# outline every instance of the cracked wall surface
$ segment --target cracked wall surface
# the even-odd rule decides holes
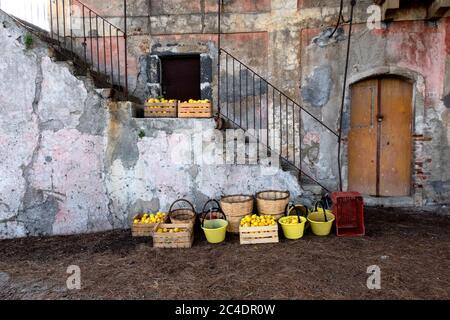
[[[259,1],[224,1],[221,25],[221,46],[298,102],[334,131],[338,130],[338,117],[341,101],[348,28],[340,28],[330,37],[337,19],[340,1],[281,0]],[[374,0],[359,0],[355,9],[355,25],[350,58],[349,77],[357,77],[362,73],[367,73],[367,77],[379,75],[376,70],[389,70],[393,67],[402,68],[401,74],[418,72],[415,90],[418,103],[425,112],[416,113],[418,131],[423,132],[414,137],[415,151],[411,156],[415,166],[411,181],[413,192],[409,203],[417,206],[447,203],[450,196],[449,171],[445,165],[449,152],[448,79],[450,71],[448,53],[449,17],[434,22],[426,21],[426,8],[418,2],[405,9],[396,11],[395,21],[383,24],[381,30],[369,30],[366,25],[369,15],[367,10]],[[130,35],[129,40],[129,52],[139,63],[135,71],[138,76],[133,93],[141,99],[160,95],[161,82],[152,75],[162,70],[151,63],[158,55],[171,54],[200,53],[212,59],[212,79],[208,92],[216,108],[217,88],[217,1],[180,1],[176,0],[150,1],[133,0],[128,2]],[[308,116],[303,114],[299,141],[303,142],[301,147],[302,169],[330,189],[338,189],[337,142],[336,137]],[[111,19],[119,21],[122,14],[121,0],[113,0],[106,3],[96,0],[89,0],[89,4]],[[346,146],[344,146],[342,175],[346,181]],[[291,144],[283,149],[300,153],[299,146]],[[343,15],[347,20],[350,12],[347,2]],[[222,92],[222,102],[230,99]],[[346,111],[351,102],[346,98]],[[346,117],[343,124],[349,126]],[[234,78],[227,75],[229,82]]]
[[[23,43],[25,32],[8,17],[0,12],[0,87],[0,174],[0,239],[30,236],[75,234],[129,227],[132,216],[143,211],[168,210],[173,201],[182,197],[191,200],[199,211],[207,199],[219,197],[224,194],[237,193],[253,194],[264,189],[289,189],[294,198],[303,194],[294,176],[287,172],[279,171],[269,173],[261,165],[208,164],[196,161],[184,162],[184,158],[195,158],[199,151],[195,148],[186,148],[197,134],[206,135],[205,147],[214,143],[214,121],[210,119],[138,119],[133,117],[133,104],[105,100],[89,76],[73,76],[73,65],[66,62],[56,61],[50,57],[48,46],[34,37],[32,49],[26,49]],[[144,131],[144,137],[138,137]]]
[[[385,75],[397,75],[414,82],[414,148],[411,158],[414,167],[411,176],[411,193],[407,204],[416,206],[442,204],[448,204],[450,196],[450,185],[448,163],[450,146],[449,123],[449,80],[450,75],[449,50],[450,19],[448,15],[435,21],[427,21],[426,8],[420,1],[410,4],[405,1],[401,5],[404,9],[396,10],[394,21],[381,24],[381,29],[370,30],[366,24],[370,15],[367,10],[369,6],[374,4],[374,0],[360,0],[355,7],[353,36],[348,76],[352,79]],[[294,99],[334,131],[338,130],[338,117],[341,104],[343,79],[348,35],[348,25],[338,29],[330,39],[338,15],[340,1],[280,0],[265,1],[224,1],[221,25],[221,46]],[[213,66],[217,65],[217,1],[185,1],[165,0],[161,1],[149,1],[149,6],[143,6],[137,1],[131,1],[129,7],[132,13],[129,25],[140,26],[139,30],[134,28],[130,40],[130,53],[138,57],[198,52],[209,55],[213,61]],[[337,138],[304,113],[301,123],[302,158],[303,170],[331,189],[338,189]],[[112,17],[118,16],[120,12],[112,13],[111,7],[119,8],[118,4],[107,7],[94,0],[90,0],[91,4],[98,6],[99,10]],[[345,114],[343,131],[347,132],[350,103],[350,87],[346,87]],[[211,87],[213,103],[217,97],[217,70],[213,67]],[[347,184],[346,137],[344,136],[343,170],[344,188]],[[158,92],[156,83],[148,80],[147,96]],[[349,16],[349,6],[347,2],[343,13],[346,20]],[[141,15],[148,15],[145,23],[138,23]],[[298,145],[290,145],[285,149],[292,150],[298,149]],[[229,99],[222,93],[221,102]],[[143,76],[141,88],[147,80]],[[393,200],[392,204],[405,202]]]
[[[111,201],[110,206],[114,226],[125,226],[133,214],[142,210],[168,210],[174,199],[185,198],[192,201],[197,211],[201,211],[203,204],[209,199],[214,198],[218,199],[225,194],[254,194],[259,191],[268,189],[289,190],[293,199],[303,194],[295,176],[279,169],[274,171],[257,164],[229,164],[216,161],[215,151],[220,145],[215,139],[214,121],[210,119],[138,119],[132,117],[132,106],[129,102],[110,106],[108,125],[106,159],[107,169],[106,187]],[[139,139],[138,135],[142,131],[145,136]]]
[[[410,139],[413,143],[411,186],[412,192],[409,203],[418,206],[427,205],[446,204],[450,198],[449,168],[447,164],[449,157],[449,144],[447,110],[444,97],[449,91],[446,79],[450,74],[450,68],[446,67],[448,57],[449,43],[447,39],[450,30],[448,17],[434,24],[421,21],[408,21],[394,22],[382,29],[370,31],[365,24],[354,24],[349,63],[348,83],[344,108],[343,165],[344,187],[347,183],[346,174],[348,169],[347,156],[347,135],[349,128],[351,109],[351,85],[366,78],[396,76],[413,83],[413,100],[411,106],[414,117]],[[320,108],[322,118],[334,128],[337,124],[336,109],[341,103],[346,41],[332,42],[326,45],[319,45],[316,40],[322,29],[309,29],[302,32],[302,41],[305,45],[302,49],[302,60],[305,64],[302,68],[302,88],[318,93],[326,87],[319,81],[310,81],[316,77],[317,66],[326,66],[332,70],[326,77],[335,85],[327,87],[330,99]],[[322,167],[322,172],[331,171],[328,175],[336,175],[337,167],[332,165],[337,152],[330,153],[322,153],[316,164]],[[310,100],[311,94],[302,95],[304,104],[316,107]],[[331,140],[322,133],[318,132],[321,136],[320,142],[321,148]],[[333,144],[327,145],[334,150]],[[318,103],[321,98],[313,100]]]
[[[148,120],[132,118],[131,105],[113,103],[102,98],[88,77],[74,77],[69,63],[52,61],[46,47],[36,39],[31,50],[26,50],[23,41],[24,32],[7,17],[0,14],[0,130],[0,238],[36,235],[80,233],[127,227],[131,215],[141,210],[167,210],[171,202],[178,197],[191,197],[199,210],[206,197],[216,197],[222,193],[251,193],[266,188],[290,189],[295,197],[303,192],[292,175],[283,171],[271,176],[263,176],[259,166],[179,164],[167,163],[174,153],[193,154],[184,148],[182,130],[192,133],[213,128],[213,123],[203,120]],[[341,96],[343,68],[345,61],[346,29],[339,29],[330,40],[330,26],[336,22],[339,0],[323,2],[288,0],[250,1],[226,1],[222,23],[222,46],[285,92],[300,102],[315,116],[336,131]],[[350,62],[349,82],[353,83],[370,76],[391,74],[404,77],[414,82],[415,97],[413,203],[406,204],[418,206],[448,203],[450,196],[450,174],[449,170],[450,130],[449,94],[450,88],[450,18],[443,18],[435,22],[409,21],[408,15],[415,10],[407,10],[405,20],[392,22],[379,30],[369,31],[365,25],[367,7],[372,0],[358,1]],[[217,28],[216,1],[136,1],[129,1],[129,57],[134,62],[130,64],[130,92],[141,99],[160,92],[158,55],[200,53],[208,72],[201,73],[206,96],[217,97]],[[336,138],[303,114],[301,130],[303,162],[315,178],[334,189],[337,185]],[[88,0],[87,4],[119,26],[123,25],[121,1]],[[347,96],[345,107],[344,132],[348,129],[349,101]],[[345,143],[343,176],[346,177]],[[146,133],[144,138],[138,139],[139,131]],[[404,203],[392,201],[392,205]]]
[[[32,49],[27,50],[23,44],[24,31],[16,26],[12,20],[1,13],[0,40],[2,48],[0,63],[0,108],[2,112],[0,123],[0,169],[5,178],[0,182],[0,238],[7,238],[34,235],[67,234],[110,229],[111,225],[107,219],[108,201],[102,175],[106,105],[90,84],[73,76],[71,66],[64,62],[57,62],[50,59],[47,47],[35,38]]]

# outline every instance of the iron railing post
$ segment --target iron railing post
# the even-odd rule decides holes
[[[54,1],[50,0],[50,9],[49,7],[50,13],[50,34],[52,40],[53,38],[53,2]]]
[[[221,10],[222,0],[218,0],[218,36],[217,34],[218,40],[218,53],[217,60],[218,58],[217,65],[217,92],[218,90],[217,99],[217,105],[218,115],[216,116],[220,117],[221,109],[220,85],[220,81],[221,61]]]
[[[72,13],[72,0],[69,0],[69,10],[70,28],[70,40],[71,46],[72,58],[76,57],[75,56],[75,54],[73,44],[73,31],[72,18],[73,20]]]
[[[110,54],[111,74],[111,86],[113,89],[114,85],[114,67],[113,54],[112,41],[113,43],[112,36],[112,27],[110,24],[109,29],[109,36]]]
[[[59,9],[58,0],[56,0],[56,20],[57,26],[56,24],[57,37],[58,43],[60,42],[59,37],[60,37],[59,30]]]
[[[65,4],[65,0],[62,0],[62,11],[63,29],[63,34],[64,48],[66,49],[66,18]]]
[[[82,14],[83,32],[83,36],[84,40],[83,44],[84,52],[84,61],[86,64],[87,60],[87,43],[86,30],[85,13],[85,7],[86,6],[82,5]]]
[[[125,73],[125,97],[128,98],[128,64],[127,59],[128,55],[127,50],[127,0],[124,0],[124,51]]]

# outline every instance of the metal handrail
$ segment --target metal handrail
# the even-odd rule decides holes
[[[303,157],[302,151],[303,141],[301,132],[303,115],[311,117],[316,123],[336,137],[338,137],[337,133],[300,105],[251,68],[224,49],[220,48],[219,63],[219,100],[218,113],[231,124],[246,131],[264,129],[255,135],[258,143],[267,148],[268,151],[277,153],[280,158],[300,173],[316,183],[325,190],[329,191],[326,187],[302,169]]]
[[[84,66],[88,66],[93,71],[104,77],[104,79],[115,90],[123,93],[128,98],[127,28],[127,7],[126,0],[124,0],[124,29],[118,27],[78,0],[49,0],[50,26],[50,38],[56,41],[61,49],[69,51],[72,59],[81,61]],[[82,25],[81,29],[76,30],[72,27],[76,18]],[[81,16],[74,16],[72,10],[74,7],[78,7]],[[124,61],[121,64],[121,55]],[[82,39],[81,44],[78,39]],[[120,39],[124,39],[122,44]]]
[[[270,82],[264,78],[250,67],[238,59],[229,52],[226,50],[220,47],[220,51],[223,52],[232,58],[236,61],[241,65],[254,74],[263,81],[276,90],[284,97],[290,101],[292,103],[303,111],[305,112],[329,131],[337,137],[338,137],[338,133],[337,133],[332,129],[325,124],[311,113],[286,94],[283,92]]]
[[[310,175],[305,172],[294,163],[285,157],[281,154],[278,154],[280,158],[290,165],[293,168],[300,172],[300,175],[304,175],[325,190],[325,191],[330,192],[330,190]],[[271,147],[263,142],[260,141],[258,136],[257,138],[256,136],[249,134],[260,142],[257,143],[267,148],[270,152],[274,151],[275,152]],[[231,119],[226,116],[222,114],[223,118],[224,117],[234,125],[245,131],[245,128],[241,127],[241,125],[240,125]]]

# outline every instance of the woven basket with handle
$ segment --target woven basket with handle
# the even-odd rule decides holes
[[[172,203],[170,207],[169,212],[169,216],[171,223],[178,224],[190,224],[193,226],[195,223],[196,217],[196,213],[194,207],[191,202],[185,199],[179,199]],[[176,203],[183,202],[188,204],[188,205],[187,209],[186,207],[175,209],[173,209]]]
[[[239,233],[239,226],[241,219],[245,216],[253,213],[253,204],[254,200],[253,196],[249,195],[231,195],[227,196],[223,196],[221,199],[221,205],[222,209],[226,216],[229,223],[227,231],[234,233]]]

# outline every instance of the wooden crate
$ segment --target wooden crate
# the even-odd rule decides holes
[[[143,224],[141,223],[133,223],[131,229],[133,238],[134,237],[152,236],[155,227],[158,223]],[[141,218],[143,214],[140,214],[133,218],[133,220],[136,218]],[[166,213],[164,222],[168,222],[168,213],[167,215]]]
[[[278,228],[278,224],[274,224],[276,225],[268,226],[248,227],[244,227],[240,226],[239,230],[240,238],[240,244],[250,244],[273,243],[279,243]]]
[[[177,102],[173,102],[173,103],[168,102],[166,103],[145,103],[144,106],[144,116],[147,118],[176,118],[177,116]]]
[[[181,118],[210,118],[213,116],[212,111],[212,105],[209,101],[209,103],[180,103],[182,102],[178,103],[178,117]]]
[[[193,228],[191,224],[175,224],[161,223],[154,226],[153,237],[153,246],[156,248],[191,248],[193,243]],[[173,233],[161,233],[157,232],[157,228],[165,228],[169,229],[180,228],[185,229],[185,231]]]

